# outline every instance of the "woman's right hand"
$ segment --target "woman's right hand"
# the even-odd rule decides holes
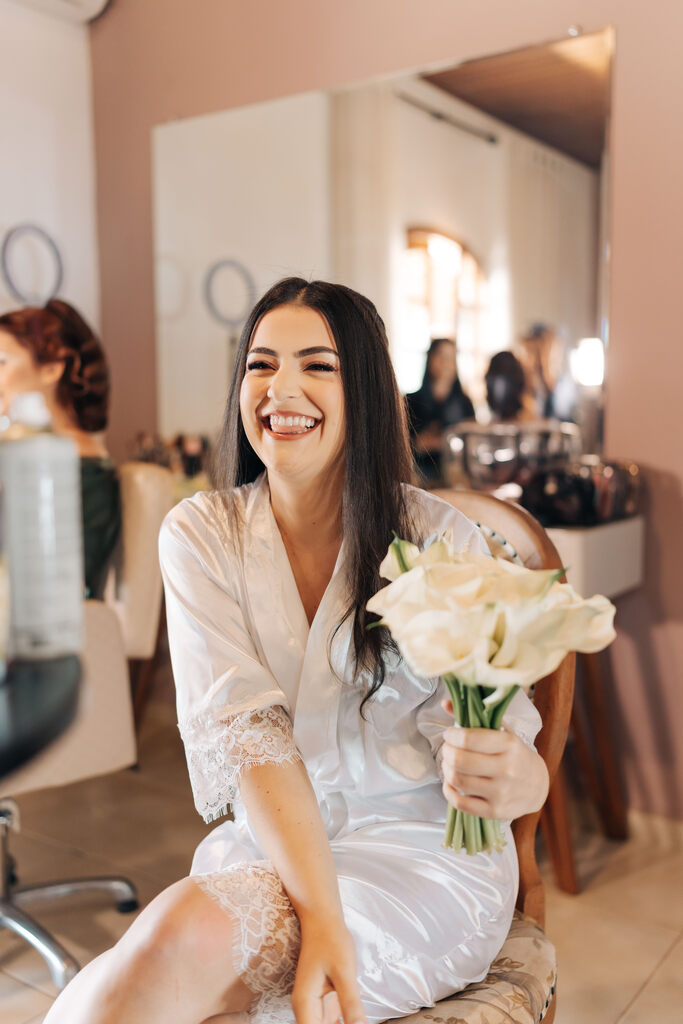
[[[344,1024],[366,1024],[366,1015],[361,1001],[357,980],[356,954],[353,940],[343,921],[326,922],[314,921],[301,921],[302,937],[301,948],[292,996],[292,1004],[297,1024],[334,1024],[341,1019]]]

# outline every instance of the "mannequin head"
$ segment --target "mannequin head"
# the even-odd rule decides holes
[[[35,389],[43,394],[54,419],[68,420],[74,429],[92,433],[103,431],[107,427],[109,396],[109,373],[104,352],[100,343],[88,325],[74,308],[62,300],[52,299],[43,307],[26,307],[0,316],[0,414],[6,414],[15,394]]]

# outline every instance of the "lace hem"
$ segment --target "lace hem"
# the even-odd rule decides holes
[[[267,763],[275,764],[292,763],[302,760],[293,740],[292,723],[283,707],[272,706],[258,710],[239,713],[220,720],[204,714],[178,726],[184,744],[196,809],[207,824],[226,814],[236,798],[240,773],[246,768]]]
[[[257,1017],[260,1023],[291,1018],[291,1003],[287,997],[293,986],[301,943],[300,924],[279,877],[268,860],[253,863],[232,865],[228,870],[193,877],[195,881],[209,897],[216,901],[238,924],[233,937],[233,966],[256,999],[249,1010],[250,1016]]]

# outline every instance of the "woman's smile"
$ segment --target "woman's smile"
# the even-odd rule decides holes
[[[250,444],[268,470],[304,478],[314,478],[335,466],[343,456],[345,431],[345,408],[339,356],[334,339],[324,318],[309,307],[286,304],[266,313],[255,329],[246,360],[245,373],[240,392],[240,407],[243,426]]]
[[[262,419],[267,432],[274,437],[288,440],[304,436],[314,430],[322,421],[322,419],[289,411],[279,411],[274,413],[267,413]]]

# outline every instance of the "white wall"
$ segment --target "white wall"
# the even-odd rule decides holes
[[[335,197],[336,221],[354,226],[334,235],[334,267],[337,278],[371,295],[386,316],[399,383],[404,391],[417,388],[424,368],[424,358],[406,332],[407,319],[400,292],[400,259],[409,226],[429,227],[453,235],[477,256],[487,280],[487,306],[483,320],[482,347],[487,354],[510,346],[532,322],[543,320],[553,324],[568,344],[587,334],[598,333],[597,289],[598,269],[599,175],[576,161],[520,133],[412,75],[339,92],[333,99],[335,148],[337,159]],[[406,94],[428,107],[498,137],[495,146],[434,118],[398,98]],[[361,215],[351,223],[348,211],[353,205]]]
[[[96,328],[99,320],[98,258],[96,245],[94,156],[88,28],[48,16],[5,0],[0,0],[0,124],[2,131],[2,154],[0,160],[0,241],[10,227],[27,220],[43,227],[56,241],[64,262],[64,279],[60,295],[77,306]],[[12,247],[12,265],[21,284],[39,296],[51,278],[51,264],[43,247],[27,240]],[[0,311],[4,312],[19,305],[0,276]]]
[[[406,228],[413,226],[429,227],[454,237],[473,253],[483,270],[487,282],[485,314],[482,318],[481,346],[488,353],[511,346],[510,295],[512,271],[510,263],[509,208],[506,138],[499,123],[416,78],[396,82],[393,88],[397,135],[398,192],[395,212],[396,264],[406,243]],[[399,292],[394,301],[393,330],[397,369],[404,390],[413,392],[419,385],[423,376],[426,344],[406,335],[407,320]],[[435,119],[401,99],[398,95],[411,96],[430,109],[442,112],[468,125],[495,134],[499,141],[494,144]],[[484,361],[474,372],[483,377]]]
[[[203,284],[207,270],[217,259],[236,259],[248,269],[255,282],[256,299],[276,280],[289,275],[326,279],[330,271],[329,99],[324,93],[309,94],[158,126],[153,130],[153,157],[159,430],[166,438],[177,432],[214,433],[220,424],[232,367],[229,338],[232,332],[212,319],[203,299]],[[216,280],[215,297],[228,316],[248,309],[248,297],[235,274],[225,270]]]
[[[506,144],[509,188],[509,253],[511,272],[512,326],[515,338],[537,320],[554,325],[561,337],[572,346],[582,337],[600,334],[598,294],[600,233],[600,174],[560,153],[514,132],[510,134]]]
[[[389,326],[392,295],[391,258],[395,220],[397,179],[395,107],[391,88],[382,82],[345,90],[331,96],[332,249],[333,279],[370,297]]]

